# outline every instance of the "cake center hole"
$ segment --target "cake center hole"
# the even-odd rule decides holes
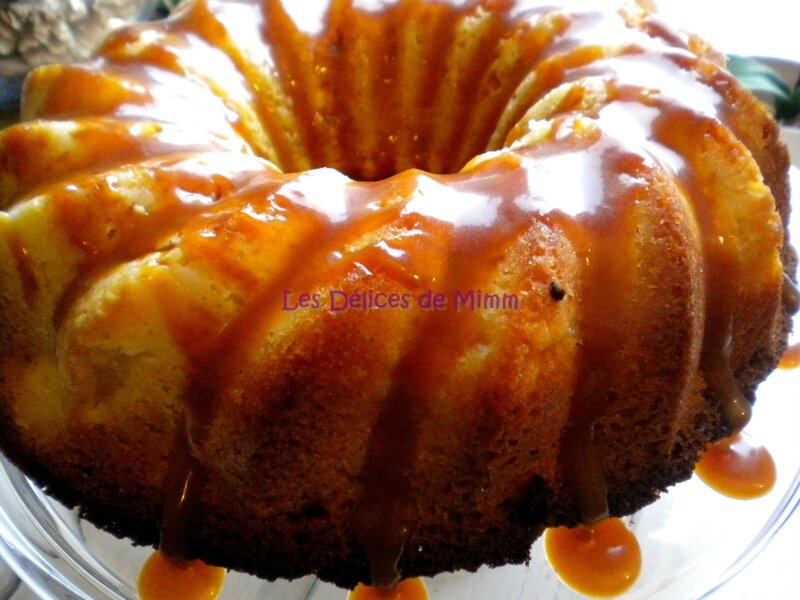
[[[510,128],[523,116],[532,99],[518,96],[540,52],[547,24],[530,18],[523,23],[513,21],[508,16],[473,4],[432,3],[412,18],[403,13],[404,2],[374,11],[352,7],[311,34],[298,29],[286,38],[303,39],[304,48],[292,43],[274,45],[274,59],[280,84],[280,109],[271,106],[267,115],[271,151],[260,152],[288,173],[329,166],[358,181],[380,180],[412,168],[440,174],[456,173],[476,155],[501,147]]]
[[[422,103],[406,111],[394,99],[403,93],[399,83],[383,83],[368,97],[355,97],[348,100],[336,113],[318,114],[297,121],[297,139],[303,141],[302,151],[276,161],[283,171],[300,171],[324,167],[334,168],[355,180],[364,181],[381,180],[411,168],[439,174],[456,173],[476,155],[501,147],[507,132],[497,126],[510,100],[505,96],[477,98],[481,93],[478,86],[466,96],[476,96],[473,102],[457,102],[444,91],[438,92],[446,97],[438,102]]]

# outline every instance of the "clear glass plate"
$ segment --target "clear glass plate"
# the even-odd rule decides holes
[[[757,407],[747,431],[768,446],[776,461],[779,481],[772,492],[759,500],[737,501],[717,494],[695,478],[674,487],[657,502],[628,519],[642,547],[643,567],[639,581],[622,597],[626,600],[733,598],[787,598],[800,589],[800,543],[800,457],[796,428],[800,420],[800,369],[776,372],[759,388]],[[33,591],[46,600],[135,600],[138,572],[151,551],[103,533],[47,496],[0,456],[0,554]],[[566,600],[583,598],[560,583],[547,562],[539,540],[534,546],[531,564],[440,575],[426,581],[431,600],[492,600],[499,598]],[[347,592],[309,577],[291,582],[267,582],[237,573],[228,574],[220,600],[344,600]],[[800,164],[800,130],[785,131],[795,165]],[[795,194],[796,215],[792,227],[794,241],[800,240],[800,205]],[[793,168],[793,189],[800,190],[800,169]],[[800,342],[800,332],[794,333],[792,343]],[[800,320],[795,318],[795,330],[800,329]]]

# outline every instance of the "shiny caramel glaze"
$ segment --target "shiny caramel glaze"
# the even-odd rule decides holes
[[[632,512],[690,473],[700,448],[747,421],[754,386],[776,364],[789,312],[782,304],[787,159],[770,116],[722,69],[720,57],[697,39],[674,31],[636,5],[610,14],[581,5],[561,8],[523,1],[380,2],[333,0],[326,12],[291,15],[280,1],[190,1],[165,22],[125,28],[110,38],[90,64],[39,68],[26,82],[22,123],[0,134],[1,407],[5,450],[67,502],[78,503],[99,524],[175,555],[196,558],[269,577],[296,577],[311,572],[348,587],[362,580],[389,587],[398,577],[526,560],[532,539],[547,525],[572,524]],[[333,310],[324,301],[342,294],[369,305],[380,295],[412,299],[406,308]],[[478,292],[518,299],[517,306],[455,310],[455,296]],[[428,293],[449,299],[442,311],[417,304]]]

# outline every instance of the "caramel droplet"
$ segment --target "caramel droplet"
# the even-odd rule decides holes
[[[573,528],[559,527],[546,530],[544,536],[544,547],[547,558],[560,579],[571,588],[580,593],[594,597],[612,597],[622,594],[632,586],[638,577],[641,569],[641,551],[635,536],[619,518],[607,518],[593,525],[583,525]]]
[[[798,344],[793,344],[786,349],[779,364],[779,368],[787,370],[794,369],[800,366],[800,343]]]
[[[218,567],[211,567],[199,560],[179,561],[168,560],[162,553],[157,551],[150,556],[143,566],[138,581],[138,592],[141,600],[214,600],[219,596],[225,576],[225,569]]]
[[[425,586],[421,578],[411,578],[400,581],[397,585],[390,588],[384,588],[368,586],[360,583],[355,589],[348,594],[347,600],[427,600],[428,596]]]
[[[746,433],[740,432],[712,444],[707,448],[696,467],[695,471],[702,481],[715,490],[726,496],[737,499],[752,499],[760,497],[768,493],[776,482],[776,469],[774,461],[768,450]]]

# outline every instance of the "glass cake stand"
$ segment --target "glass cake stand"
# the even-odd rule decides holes
[[[775,488],[765,497],[747,502],[719,496],[695,477],[675,487],[653,504],[627,519],[641,544],[643,559],[642,576],[621,599],[638,600],[786,598],[800,590],[800,510],[800,446],[795,429],[800,421],[800,369],[774,372],[759,388],[755,415],[746,430],[768,447],[776,462],[779,477]],[[0,554],[34,593],[47,600],[135,600],[138,572],[151,550],[114,538],[82,520],[72,511],[55,502],[0,456]],[[531,564],[440,575],[426,581],[431,600],[492,600],[500,598],[567,600],[584,598],[561,584],[545,559],[540,540],[534,545]],[[267,582],[237,573],[228,573],[220,600],[345,600],[345,591],[310,577],[294,581]],[[785,132],[796,166],[800,161],[800,129]],[[794,241],[800,240],[800,205],[795,194],[795,217],[792,227]],[[793,188],[800,191],[800,169],[793,168]],[[800,332],[795,333],[791,343],[800,342]],[[795,318],[795,332],[800,328],[800,319]]]

